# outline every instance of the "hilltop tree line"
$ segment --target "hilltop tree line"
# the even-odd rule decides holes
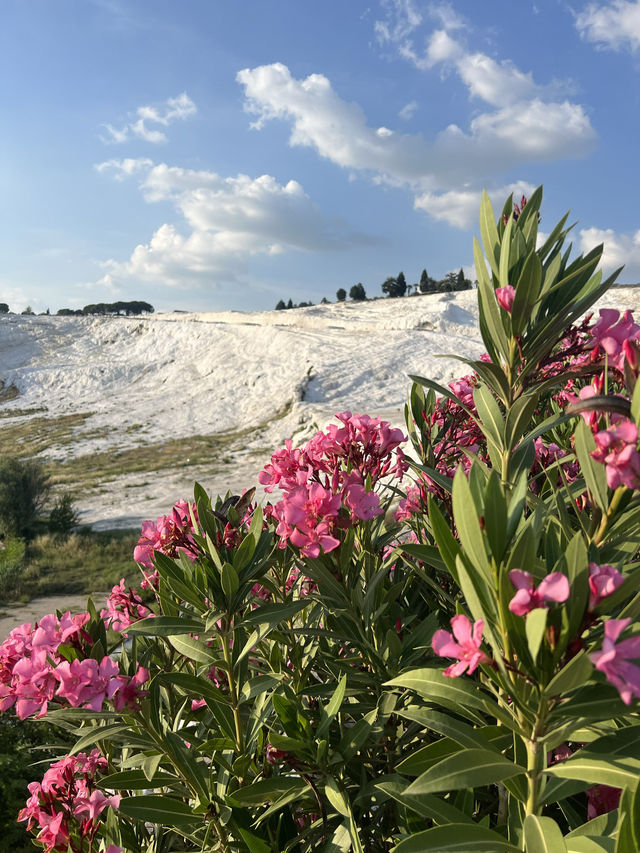
[[[154,307],[147,302],[135,300],[126,302],[122,301],[118,301],[113,303],[99,303],[86,305],[81,309],[76,310],[65,308],[58,310],[57,315],[62,316],[110,315],[119,315],[123,314],[127,316],[154,312]]]
[[[458,272],[448,272],[443,279],[437,280],[429,276],[425,268],[423,270],[419,282],[411,285],[407,284],[405,274],[401,271],[396,277],[390,276],[381,284],[381,290],[388,298],[396,298],[418,293],[454,292],[473,288],[472,282],[465,277],[462,267]],[[363,301],[367,299],[366,291],[362,283],[357,283],[350,288],[349,298],[354,301]],[[290,298],[287,304],[281,298],[275,308],[279,310],[311,306],[312,302],[302,302],[295,305]],[[337,302],[344,302],[348,296],[345,288],[339,288],[336,293]],[[325,304],[329,301],[324,297],[321,302]]]

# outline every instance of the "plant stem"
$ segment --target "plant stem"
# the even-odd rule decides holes
[[[614,493],[606,513],[603,518],[595,538],[591,541],[597,546],[601,545],[612,519],[617,511],[626,490],[626,486],[619,486]]]
[[[233,664],[229,646],[229,632],[228,627],[231,619],[227,619],[226,631],[222,634],[223,650],[223,655],[227,668],[227,675],[233,714],[236,738],[236,749],[239,754],[244,753],[244,739],[238,705],[238,695],[237,688],[233,672]]]

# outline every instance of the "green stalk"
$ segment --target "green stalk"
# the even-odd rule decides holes
[[[229,632],[228,628],[230,621],[228,618],[225,630],[222,636],[223,644],[223,655],[227,668],[227,675],[233,715],[236,738],[236,749],[238,753],[244,753],[244,738],[238,705],[238,693],[233,671],[232,655],[229,646]]]
[[[541,697],[539,709],[531,736],[525,743],[527,751],[527,771],[528,793],[525,809],[525,814],[538,815],[542,808],[540,801],[540,796],[543,779],[543,774],[546,767],[546,751],[543,737],[548,707],[546,701]]]

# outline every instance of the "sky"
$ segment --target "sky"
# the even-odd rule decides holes
[[[149,0],[3,0],[0,9],[0,78],[2,82],[0,149],[0,299],[17,312],[30,305],[35,312],[120,300],[145,300],[161,312],[272,309],[279,299],[317,302],[361,281],[369,296],[381,296],[380,283],[402,270],[411,285],[425,268],[434,279],[461,267],[472,277],[472,244],[483,187],[500,209],[511,191],[521,196],[544,184],[541,230],[547,231],[570,209],[576,253],[605,242],[605,270],[626,264],[620,282],[640,282],[640,215],[637,155],[640,135],[640,0],[572,0],[430,2],[423,0]]]

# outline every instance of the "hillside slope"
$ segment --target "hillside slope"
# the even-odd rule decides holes
[[[445,383],[466,371],[464,365],[438,355],[446,352],[476,359],[483,350],[477,329],[476,292],[471,291],[360,303],[331,304],[287,311],[152,315],[136,319],[5,315],[0,318],[0,377],[5,387],[16,386],[19,396],[0,403],[0,452],[36,453],[47,462],[55,481],[73,490],[85,521],[106,525],[125,524],[166,511],[175,498],[190,496],[194,478],[213,492],[253,485],[258,471],[284,439],[295,434],[299,440],[343,409],[381,415],[400,426],[410,373],[425,375]],[[613,307],[633,307],[638,304],[638,289],[614,289],[606,302]]]

